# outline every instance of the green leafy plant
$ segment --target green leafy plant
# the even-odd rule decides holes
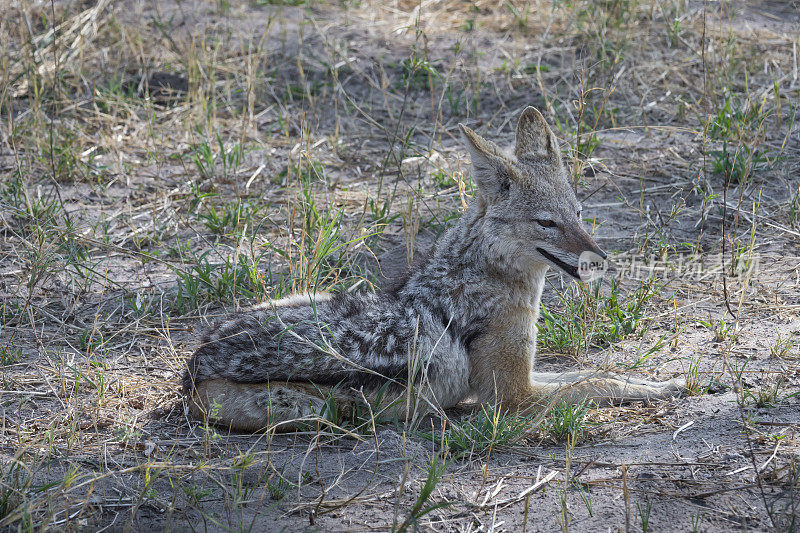
[[[576,404],[571,404],[562,399],[552,407],[548,413],[546,421],[546,427],[549,434],[560,440],[570,438],[579,439],[583,434],[585,423],[585,419],[591,404],[587,402]]]
[[[272,297],[279,297],[286,292],[283,276],[273,277],[271,270],[264,273],[258,269],[264,252],[254,258],[244,254],[238,254],[229,249],[220,262],[212,262],[211,257],[219,253],[218,249],[211,249],[199,254],[191,253],[185,267],[173,267],[177,282],[173,298],[173,308],[180,314],[190,312],[205,304],[217,302],[231,302],[238,298],[248,299],[265,298],[270,289]]]
[[[406,532],[411,526],[415,531],[419,529],[419,520],[424,516],[438,509],[452,505],[448,502],[428,503],[436,487],[444,474],[450,463],[441,454],[433,453],[428,463],[427,471],[427,475],[414,503],[411,508],[405,520],[392,531]]]
[[[207,179],[217,178],[228,179],[234,176],[244,157],[244,148],[238,143],[234,143],[227,146],[220,133],[216,133],[216,146],[206,138],[198,128],[197,133],[201,136],[202,141],[193,146],[190,155],[193,163],[202,178]]]
[[[479,412],[465,417],[458,421],[451,422],[445,429],[441,439],[453,456],[457,458],[488,453],[495,447],[514,443],[531,430],[533,423],[533,418],[514,412],[507,412],[495,407],[483,406]],[[432,433],[421,432],[420,436],[435,443],[440,438]]]
[[[541,309],[541,320],[538,326],[541,344],[545,348],[558,352],[578,354],[581,349],[591,346],[604,347],[633,334],[640,334],[645,330],[644,322],[646,305],[660,290],[660,283],[654,278],[649,278],[632,290],[624,291],[621,284],[616,279],[612,280],[608,294],[603,294],[599,283],[578,286],[574,298],[559,292],[559,302],[562,307],[558,312],[552,311],[543,305]]]

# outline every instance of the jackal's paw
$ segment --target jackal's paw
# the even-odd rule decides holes
[[[686,381],[684,377],[677,377],[662,383],[662,393],[664,398],[673,397],[678,397],[686,393],[687,391]]]

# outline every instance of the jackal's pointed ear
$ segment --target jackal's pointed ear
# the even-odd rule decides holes
[[[536,108],[529,106],[523,112],[519,119],[516,131],[516,143],[515,154],[518,159],[551,159],[560,160],[560,155],[556,138],[543,116]]]
[[[505,191],[509,189],[510,182],[509,173],[502,152],[498,146],[492,142],[484,139],[467,126],[459,124],[462,133],[471,156],[472,174],[481,194],[488,200],[496,199]]]

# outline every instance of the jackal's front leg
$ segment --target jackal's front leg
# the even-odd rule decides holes
[[[589,373],[580,371],[559,373],[535,373],[533,369],[535,360],[535,329],[531,325],[531,315],[515,310],[498,317],[492,325],[492,334],[482,336],[475,340],[469,354],[471,366],[470,385],[481,403],[495,403],[508,410],[546,408],[563,400],[570,404],[577,404],[591,401],[599,405],[610,405],[636,401],[650,401],[678,396],[686,391],[684,379],[678,379],[662,382],[644,380],[629,376],[603,373]]]
[[[486,335],[475,340],[469,354],[471,364],[469,385],[479,402],[500,405],[505,409],[514,410],[527,407],[537,392],[530,379],[534,365],[536,332],[529,326],[530,317],[511,314],[497,318],[492,335]]]
[[[598,373],[577,372],[559,373],[536,373],[531,375],[531,384],[533,391],[534,403],[541,405],[552,405],[563,400],[570,404],[583,403],[590,400],[600,406],[621,404],[626,402],[659,400],[679,396],[686,391],[685,379],[677,378],[663,382],[650,381],[622,375]]]

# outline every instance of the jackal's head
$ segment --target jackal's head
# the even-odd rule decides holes
[[[485,140],[465,125],[460,126],[471,155],[473,177],[478,187],[478,204],[484,212],[484,234],[489,244],[489,249],[523,269],[542,263],[555,267],[576,278],[580,278],[580,260],[589,256],[601,261],[606,255],[584,229],[581,220],[581,209],[561,158],[556,138],[540,112],[531,106],[521,114],[516,131],[516,144],[513,156],[506,154],[495,143]]]

